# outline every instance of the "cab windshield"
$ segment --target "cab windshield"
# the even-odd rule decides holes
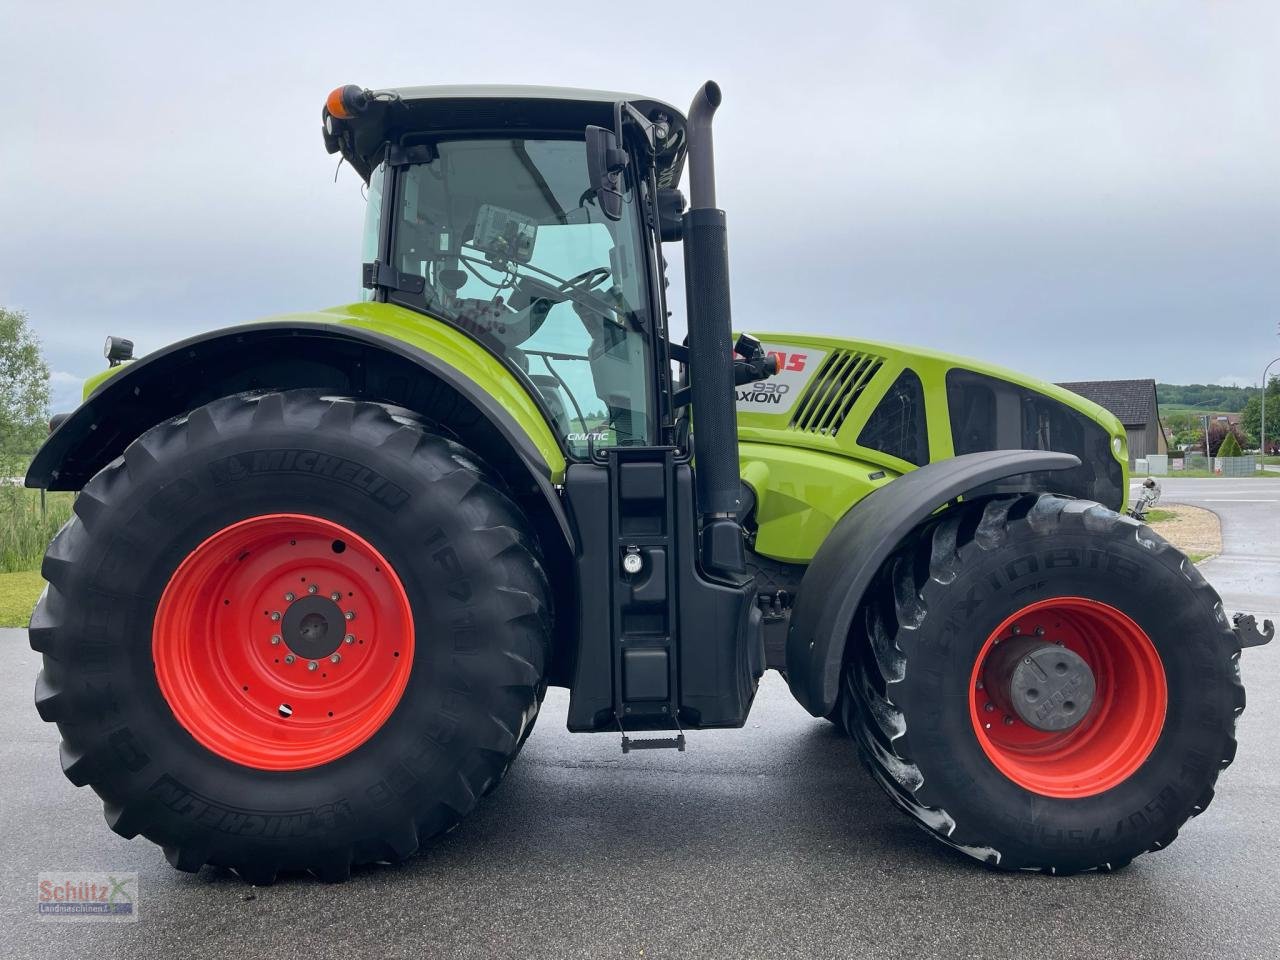
[[[590,191],[584,142],[567,140],[487,139],[446,141],[434,147],[435,159],[401,168],[392,238],[392,264],[403,273],[423,278],[423,291],[393,295],[466,331],[527,376],[571,454],[583,455],[591,442],[599,446],[649,443],[652,432],[645,328],[649,311],[635,202],[628,187],[621,221],[607,220]]]

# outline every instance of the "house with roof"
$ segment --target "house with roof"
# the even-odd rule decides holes
[[[1167,437],[1160,420],[1154,379],[1066,382],[1058,385],[1096,403],[1115,415],[1125,428],[1128,440],[1129,468],[1133,470],[1136,460],[1154,454],[1167,454],[1169,449]]]

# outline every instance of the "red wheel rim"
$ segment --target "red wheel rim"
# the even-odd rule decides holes
[[[414,632],[410,605],[402,584],[389,564],[371,544],[340,524],[310,515],[278,514],[249,518],[222,529],[195,548],[174,572],[160,599],[153,626],[153,658],[159,687],[178,721],[204,747],[233,762],[260,769],[293,770],[324,764],[345,755],[371,737],[393,712],[406,686],[413,662]]]
[[[985,754],[1002,774],[1027,790],[1051,798],[1082,798],[1106,792],[1132,776],[1149,756],[1159,738],[1167,710],[1167,688],[1163,666],[1152,640],[1132,619],[1108,604],[1083,598],[1059,597],[1028,605],[1007,618],[990,634],[976,659],[970,680],[969,701],[973,728]],[[984,680],[1001,643],[1033,636],[1065,647],[1083,659],[1093,674],[1097,692],[1082,719],[1068,730],[1056,731],[1039,730],[1002,708]]]

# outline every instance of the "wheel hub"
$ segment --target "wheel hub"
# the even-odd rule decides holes
[[[327,658],[336,652],[342,644],[346,622],[343,611],[336,602],[328,597],[311,595],[297,599],[290,604],[284,613],[281,625],[281,636],[288,649],[301,658],[316,660]]]
[[[1092,671],[1084,659],[1073,651],[1051,644],[1045,644],[1030,652],[1019,661],[1010,678],[1009,695],[1014,709],[1025,722],[1038,730],[1057,731],[1069,729],[1082,721],[1092,705],[1096,687]]]

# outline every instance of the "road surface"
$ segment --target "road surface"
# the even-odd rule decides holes
[[[1162,489],[1162,502],[1185,503],[1210,509],[1221,517],[1224,552],[1218,557],[1201,563],[1200,569],[1221,593],[1227,612],[1243,611],[1280,622],[1280,477],[1230,479],[1226,478],[1187,479],[1171,476],[1158,479]]]
[[[1242,664],[1250,704],[1239,725],[1240,750],[1208,812],[1187,826],[1176,844],[1113,875],[1066,878],[993,874],[932,841],[894,809],[859,767],[851,744],[795,705],[778,675],[768,674],[745,732],[691,732],[688,752],[620,753],[617,736],[571,736],[563,730],[567,696],[553,689],[537,730],[505,783],[461,826],[408,865],[359,869],[346,885],[327,886],[305,876],[254,889],[223,870],[176,873],[150,843],[119,839],[104,826],[97,797],[66,782],[58,767],[56,730],[36,718],[31,693],[38,662],[21,630],[0,631],[0,709],[6,733],[0,744],[4,866],[0,903],[0,957],[165,960],[196,958],[461,958],[756,957],[1019,958],[1273,958],[1280,929],[1280,661],[1280,648],[1248,651]],[[1165,480],[1165,499],[1206,505],[1223,515],[1225,554],[1202,568],[1226,593],[1229,609],[1280,612],[1280,481]],[[36,923],[35,876],[51,870],[137,871],[141,880],[141,921],[131,925]]]

